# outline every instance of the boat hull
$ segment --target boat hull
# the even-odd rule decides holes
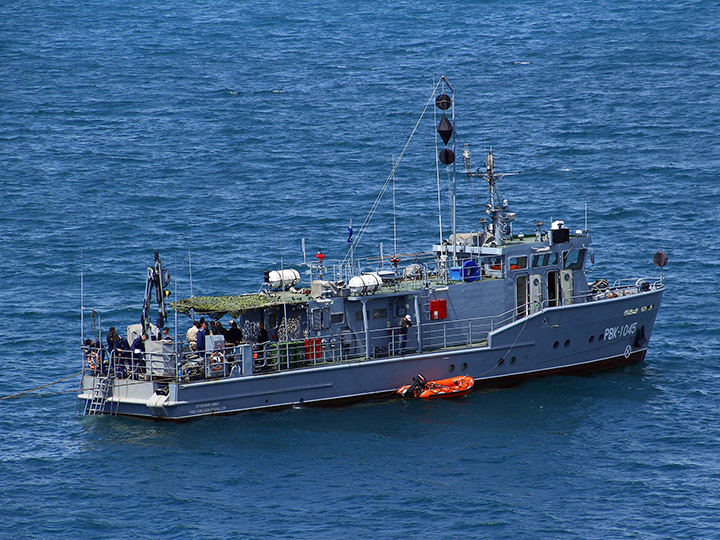
[[[372,359],[246,376],[232,376],[215,380],[165,384],[151,382],[116,380],[106,406],[105,413],[160,419],[181,420],[204,416],[303,405],[327,405],[391,395],[415,375],[421,372],[429,381],[468,374],[474,378],[478,387],[511,385],[530,378],[554,375],[579,375],[629,365],[643,360],[664,289],[624,297],[547,309],[491,333],[485,345],[421,352],[380,359]],[[93,375],[83,377],[83,388],[90,389],[94,385]],[[81,401],[92,399],[88,389],[79,395]]]

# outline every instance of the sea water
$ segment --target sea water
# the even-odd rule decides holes
[[[649,2],[336,2],[69,2],[31,1],[0,4],[0,281],[4,315],[0,330],[0,398],[35,388],[32,397],[0,400],[0,538],[536,538],[717,538],[720,534],[718,249],[720,90],[720,7],[711,1]],[[76,416],[81,306],[116,306],[102,312],[102,328],[138,323],[146,271],[156,248],[172,274],[175,297],[257,291],[265,270],[298,265],[303,237],[309,259],[319,250],[334,259],[346,255],[349,220],[357,233],[441,75],[455,90],[458,152],[469,143],[475,168],[492,147],[498,172],[523,172],[502,179],[498,188],[517,213],[515,232],[535,233],[535,222],[562,218],[572,230],[589,228],[595,247],[589,278],[660,277],[650,258],[660,248],[670,256],[663,273],[667,288],[645,363],[587,377],[554,377],[443,402],[373,402],[349,407],[292,409],[171,424]],[[440,238],[432,108],[405,152],[395,175],[396,212],[388,190],[363,237],[360,254],[392,253],[394,215],[399,253],[422,250]],[[458,176],[458,230],[478,229],[484,210],[487,187]],[[448,175],[438,171],[444,237],[450,232]],[[189,321],[182,315],[176,324],[183,333]]]

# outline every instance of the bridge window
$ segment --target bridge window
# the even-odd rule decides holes
[[[510,270],[519,270],[527,268],[527,257],[524,256],[520,257],[509,257],[509,264]]]
[[[580,249],[578,250],[571,250],[563,253],[564,265],[564,269],[577,270],[582,270],[584,266],[585,252],[587,251],[584,249]]]
[[[502,271],[502,257],[489,257],[483,259],[483,262],[486,266],[489,271]]]
[[[533,255],[531,262],[533,267],[540,267],[547,266],[556,265],[558,261],[557,253],[552,253],[548,252],[548,253],[537,254]]]

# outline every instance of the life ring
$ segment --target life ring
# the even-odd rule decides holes
[[[223,369],[225,359],[224,355],[220,352],[215,352],[210,355],[209,359],[210,365],[210,369],[213,371],[219,371]]]
[[[608,293],[607,297],[610,298],[616,298],[618,296],[617,293],[611,292],[612,293]]]

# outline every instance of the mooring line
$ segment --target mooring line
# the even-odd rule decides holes
[[[82,370],[78,372],[73,374],[49,383],[17,393],[2,397],[0,397],[0,401],[8,399],[16,398],[34,391],[63,381],[77,376],[82,374]],[[50,394],[39,394],[42,395],[52,395]],[[63,391],[58,393],[64,393]]]

